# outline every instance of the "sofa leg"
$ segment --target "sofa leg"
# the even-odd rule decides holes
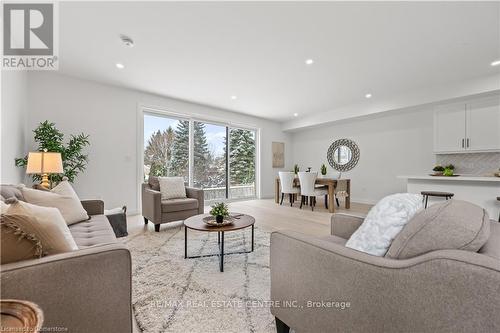
[[[160,230],[160,224],[156,224],[154,225],[155,231],[155,232],[159,232]]]
[[[145,216],[144,219],[144,224],[148,225],[146,224],[148,224],[148,220]]]
[[[276,317],[275,317],[277,333],[289,333],[290,331],[290,327]]]

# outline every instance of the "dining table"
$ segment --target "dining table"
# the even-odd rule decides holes
[[[328,209],[330,213],[335,213],[335,189],[339,180],[338,178],[326,177],[317,177],[315,184],[318,185],[326,186],[328,190]],[[346,190],[347,194],[345,198],[345,208],[350,210],[350,179],[341,179],[347,182]],[[279,200],[281,191],[280,181],[279,177],[276,177],[275,184],[275,202],[279,204]],[[294,181],[295,186],[300,186],[300,182],[297,176]]]

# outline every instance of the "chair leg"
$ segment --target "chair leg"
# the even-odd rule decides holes
[[[325,195],[324,197],[325,209],[328,209],[328,195]]]
[[[148,220],[145,216],[144,218],[144,224],[147,225],[148,224]]]
[[[160,224],[156,224],[154,225],[155,231],[155,232],[159,232],[160,230]]]
[[[428,203],[428,195],[426,195],[425,198],[425,203],[424,207],[426,210]]]
[[[300,208],[301,210],[304,202],[304,199],[305,197],[301,195],[301,199]]]
[[[313,212],[315,204],[316,200],[316,197],[312,196],[310,200],[311,202],[311,209]]]
[[[335,198],[337,206],[340,207],[339,199],[337,197]]]
[[[284,193],[282,193],[281,198],[280,205],[284,204],[283,203],[284,197]]]
[[[277,333],[289,333],[290,331],[290,327],[276,317],[275,316],[276,326]]]

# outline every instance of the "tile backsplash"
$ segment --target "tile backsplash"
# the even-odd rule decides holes
[[[455,167],[455,173],[459,174],[483,176],[492,176],[494,172],[498,171],[500,167],[500,153],[463,153],[459,154],[442,154],[436,155],[436,163],[443,166],[449,164],[453,164]]]

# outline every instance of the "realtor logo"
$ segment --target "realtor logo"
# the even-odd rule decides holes
[[[57,69],[56,38],[55,3],[3,3],[3,51],[2,68],[7,69],[30,70],[52,70]]]

